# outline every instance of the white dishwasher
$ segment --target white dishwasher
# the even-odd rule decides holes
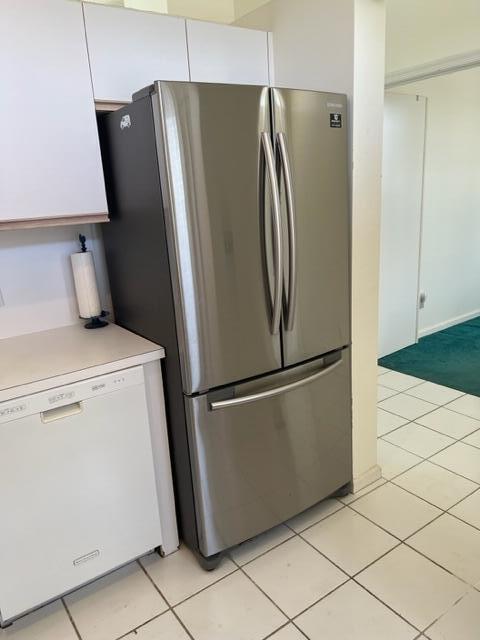
[[[4,623],[157,547],[161,542],[161,531],[143,367],[137,366],[128,369],[0,403],[0,622]]]

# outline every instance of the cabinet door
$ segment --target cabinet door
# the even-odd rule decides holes
[[[187,19],[187,35],[191,80],[199,82],[264,85],[269,85],[268,70],[268,53],[267,32]]]
[[[140,11],[86,3],[84,7],[85,23],[95,100],[120,102],[130,101],[133,93],[157,80],[169,80],[188,81],[189,77],[185,25],[184,19]]]
[[[2,125],[2,136],[0,160],[0,223],[12,221],[99,215],[106,217],[107,205],[84,31],[81,3],[62,0],[1,0],[0,5],[0,74],[1,80],[0,121]]]

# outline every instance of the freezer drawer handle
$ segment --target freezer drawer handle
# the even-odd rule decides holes
[[[261,157],[260,168],[260,182],[265,190],[265,165],[268,173],[272,201],[273,233],[274,275],[274,286],[272,306],[271,333],[274,335],[279,333],[280,329],[282,302],[282,272],[283,258],[282,249],[282,235],[280,205],[280,199],[275,170],[275,161],[272,144],[269,133],[263,131],[261,134],[261,145],[263,153]],[[265,194],[261,192],[262,208]]]
[[[41,421],[45,424],[81,413],[82,411],[82,406],[80,402],[76,402],[65,406],[60,407],[56,407],[47,411],[41,412]]]
[[[297,289],[297,280],[296,267],[297,261],[296,250],[295,207],[293,189],[293,181],[286,139],[284,132],[277,133],[277,139],[279,154],[278,173],[280,181],[282,170],[281,172],[280,165],[283,169],[283,174],[285,186],[287,215],[288,219],[288,240],[289,262],[288,289],[288,300],[285,304],[286,310],[286,323],[285,327],[287,331],[292,331],[294,326],[294,317],[296,305]]]
[[[299,388],[315,381],[329,374],[342,364],[342,357],[338,361],[318,372],[289,384],[277,387],[273,389],[245,396],[210,403],[210,409],[215,410],[237,406],[277,396]]]

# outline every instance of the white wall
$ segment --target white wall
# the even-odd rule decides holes
[[[123,0],[123,6],[127,8],[131,8],[139,10],[148,11],[152,11],[162,13],[168,13],[168,0]]]
[[[327,0],[274,0],[237,21],[239,25],[272,31],[274,58],[273,80],[275,85],[345,93],[349,96],[352,173],[352,353],[354,482],[357,489],[380,473],[376,463],[376,385],[379,236],[381,200],[381,168],[383,113],[384,43],[385,14],[383,0],[345,0],[334,2]]]
[[[235,19],[236,13],[236,8],[233,0],[86,0],[94,3],[113,5],[147,11],[151,11],[173,15],[224,23],[231,23]],[[241,2],[246,2],[248,7],[248,0],[241,0]],[[250,3],[258,1],[256,0],[250,0]]]
[[[419,327],[421,336],[480,313],[480,69],[477,68],[423,81],[418,83],[396,88],[396,92],[425,95],[428,99],[425,162],[423,220],[420,277],[420,289],[427,293],[426,307],[419,313]]]
[[[80,322],[75,297],[69,255],[79,249],[78,236],[80,232],[87,237],[88,246],[93,250],[101,299],[105,309],[111,310],[111,305],[103,251],[98,225],[81,225],[27,230],[0,231],[0,288],[3,304],[0,303],[0,339],[77,323]]]
[[[378,474],[376,444],[377,432],[376,428],[378,317],[379,269],[381,198],[382,144],[383,128],[385,36],[385,8],[382,0],[355,0],[354,64],[352,172],[352,355],[354,487],[359,488]]]
[[[328,2],[324,0],[274,0],[235,22],[237,25],[271,31],[273,35],[274,56],[272,77],[276,86],[346,93],[351,99],[353,88],[354,9],[354,1]]]
[[[388,72],[422,64],[438,59],[480,49],[480,0],[386,0],[387,14],[386,38],[387,42],[386,67]]]
[[[233,0],[234,6],[235,18],[237,19],[251,12],[268,3],[270,0]]]

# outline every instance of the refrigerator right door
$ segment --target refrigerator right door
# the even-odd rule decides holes
[[[283,353],[285,366],[295,364],[350,344],[350,270],[349,263],[350,245],[347,126],[346,119],[347,104],[345,95],[286,89],[272,89],[273,105],[273,132],[281,197],[285,243]]]

